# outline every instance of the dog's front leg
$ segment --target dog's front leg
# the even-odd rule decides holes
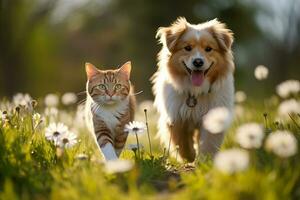
[[[217,151],[219,150],[221,145],[223,141],[224,136],[224,132],[216,134],[213,134],[209,132],[203,128],[202,127],[200,133],[199,150],[200,151],[199,153],[203,155],[207,155],[214,156]]]
[[[184,122],[176,122],[171,125],[168,126],[169,131],[172,141],[172,143],[173,147],[178,145],[179,149],[179,154],[181,158],[186,160],[189,162],[193,162],[195,158],[196,154],[196,152],[193,145],[193,129],[190,127],[189,126],[188,122],[182,123]]]

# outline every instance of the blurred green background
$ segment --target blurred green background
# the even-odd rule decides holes
[[[156,55],[160,48],[154,35],[159,26],[167,26],[179,16],[185,16],[190,23],[198,23],[217,18],[226,23],[235,34],[235,42],[233,47],[236,65],[236,88],[246,90],[249,95],[261,96],[273,93],[273,85],[283,80],[292,78],[299,79],[300,71],[300,0],[294,0],[171,0],[164,1],[158,0],[0,0],[0,97],[12,95],[17,92],[27,92],[36,97],[52,92],[62,93],[68,91],[79,92],[84,90],[86,78],[84,68],[84,62],[90,62],[103,69],[113,66],[117,66],[131,59],[133,66],[132,81],[135,85],[137,91],[145,91],[138,97],[141,99],[152,98],[150,78],[156,69]],[[256,66],[261,64],[267,66],[270,70],[270,76],[266,81],[260,82],[254,81],[253,71]]]

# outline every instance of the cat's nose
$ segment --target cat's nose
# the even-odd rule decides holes
[[[107,94],[110,98],[111,97],[115,94],[112,92],[107,92]]]

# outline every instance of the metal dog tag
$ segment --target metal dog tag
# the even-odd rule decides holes
[[[197,105],[197,101],[196,97],[190,94],[189,95],[186,101],[187,106],[191,108],[195,107]]]

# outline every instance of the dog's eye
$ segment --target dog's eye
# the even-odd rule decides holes
[[[193,48],[189,45],[188,45],[183,48],[187,51],[191,51],[192,49]]]
[[[205,51],[208,52],[212,51],[212,48],[208,46],[208,47],[205,48]]]

